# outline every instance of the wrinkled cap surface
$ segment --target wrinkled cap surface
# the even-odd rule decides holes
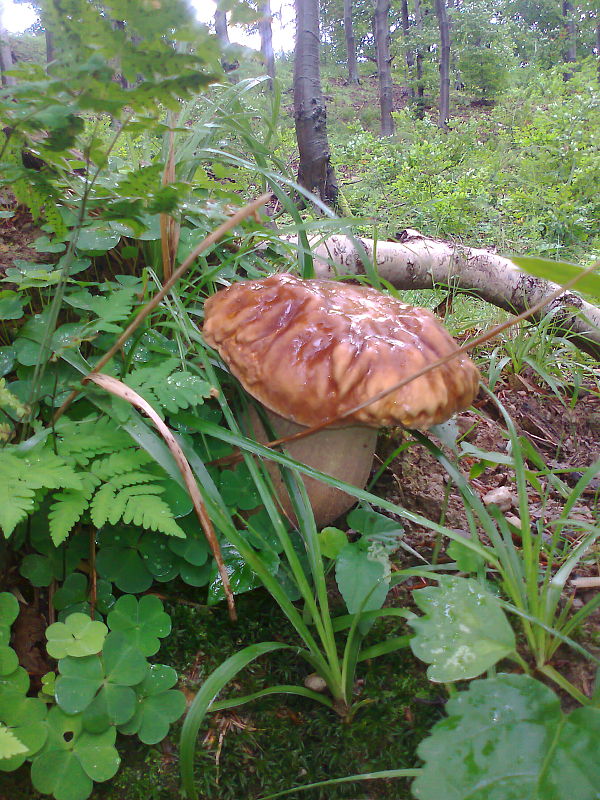
[[[344,413],[441,357],[457,350],[457,345],[430,311],[408,305],[373,289],[320,279],[304,280],[288,274],[278,274],[265,279],[236,283],[210,297],[205,304],[204,336],[207,343],[215,348],[248,392],[273,411],[302,425],[313,426]],[[346,418],[346,422],[359,422],[374,427],[399,425],[424,429],[447,420],[452,414],[469,406],[478,391],[479,371],[467,356],[462,354]]]

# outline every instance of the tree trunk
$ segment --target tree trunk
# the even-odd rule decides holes
[[[417,82],[416,103],[416,114],[419,119],[424,119],[425,111],[423,72],[423,55],[421,45],[419,45],[416,52],[416,78]],[[420,0],[414,0],[415,18],[415,25],[420,35],[423,29],[423,21]]]
[[[390,136],[394,134],[394,122],[392,117],[393,103],[390,48],[389,16],[390,0],[374,0],[374,23],[377,64],[380,92],[381,122],[381,137]]]
[[[576,26],[573,6],[570,0],[563,0],[562,5],[562,13],[564,21],[566,45],[564,53],[564,62],[567,64],[576,62]],[[570,70],[565,70],[562,78],[566,81],[570,80],[573,74]]]
[[[221,46],[222,51],[226,54],[230,45],[230,41],[228,31],[226,11],[216,9],[214,15],[215,31]],[[230,73],[240,65],[237,60],[230,61],[225,54],[221,59],[221,64],[225,72]],[[229,80],[233,83],[237,82],[237,78],[233,75],[229,75]]]
[[[347,52],[348,84],[359,84],[358,69],[357,65],[355,41],[352,14],[352,0],[344,0],[344,28]]]
[[[339,192],[333,168],[331,164],[326,123],[327,114],[321,87],[319,53],[319,0],[295,0],[296,14],[296,39],[294,63],[294,108],[295,126],[300,159],[298,171],[298,182],[305,188],[317,194],[325,202],[336,206]]]
[[[261,45],[261,51],[269,79],[269,86],[272,91],[275,77],[275,64],[272,40],[272,16],[270,4],[270,0],[263,0],[261,7],[261,18],[259,24],[259,30]]]
[[[365,268],[354,243],[359,240],[370,259],[376,249],[376,268],[380,277],[399,289],[430,289],[439,284],[451,285],[458,290],[477,296],[511,313],[521,313],[558,289],[557,284],[525,274],[508,259],[485,250],[467,247],[425,237],[415,230],[406,230],[401,234],[399,242],[378,241],[375,248],[373,240],[336,235],[320,242],[313,251],[316,276],[322,278],[333,278],[338,274],[365,275]],[[567,292],[546,307],[536,318],[540,318],[555,307],[561,309],[555,321],[562,329],[571,331],[571,339],[582,350],[600,359],[600,309],[571,292]]]
[[[600,19],[596,26],[596,53],[598,61],[598,69],[597,76],[600,83]]]
[[[438,125],[441,129],[446,130],[449,117],[450,64],[450,37],[449,24],[446,5],[446,0],[435,0],[435,8],[439,26],[440,34],[440,58],[439,62],[440,82],[439,114]]]
[[[405,43],[405,53],[407,69],[408,82],[411,97],[414,98],[415,94],[413,83],[413,73],[415,61],[414,54],[410,44],[410,30],[408,6],[408,0],[401,0],[401,12],[403,36]]]
[[[13,63],[12,54],[8,37],[8,32],[3,26],[0,14],[0,64],[1,82],[3,86],[12,86],[16,85],[16,79],[11,75],[5,74],[13,69]]]

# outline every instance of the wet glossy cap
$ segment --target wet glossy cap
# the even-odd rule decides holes
[[[216,349],[246,390],[271,410],[302,425],[312,426],[341,414],[458,348],[455,342],[430,311],[408,305],[375,290],[327,280],[305,280],[283,273],[264,279],[237,283],[207,299],[203,334],[207,343]],[[479,371],[467,356],[461,355],[346,418],[348,423],[358,422],[374,427],[399,425],[424,429],[442,422],[471,404],[478,390]]]

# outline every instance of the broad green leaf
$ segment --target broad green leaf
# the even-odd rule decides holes
[[[104,678],[104,670],[99,657],[94,655],[81,658],[66,657],[59,661],[59,676],[56,680],[55,693],[58,706],[67,714],[72,715],[77,714],[88,707],[102,685]]]
[[[75,746],[75,753],[83,769],[92,780],[99,782],[105,781],[113,777],[116,773],[120,764],[120,757],[115,747],[116,729],[110,728],[100,734],[94,735],[84,731],[78,739]]]
[[[93,786],[92,780],[87,776],[75,754],[69,750],[47,750],[34,758],[31,769],[31,781],[36,790],[45,794],[52,794],[56,800],[85,800],[91,793]]]
[[[3,377],[12,371],[15,363],[16,355],[15,347],[9,346],[11,347],[0,347],[0,377]]]
[[[163,605],[160,599],[153,595],[146,595],[139,600],[131,595],[125,595],[118,599],[108,616],[107,622],[112,631],[120,631],[127,635],[127,640],[145,656],[150,656],[156,653],[160,646],[160,639],[168,636],[171,630],[171,619],[164,611]]]
[[[65,623],[59,622],[52,624],[46,629],[47,645],[47,651],[53,658],[61,659],[67,656],[77,657],[88,656],[101,652],[108,630],[104,623],[92,620],[84,614],[74,613],[67,618]]]
[[[327,527],[322,530],[318,534],[321,553],[325,558],[335,559],[349,542],[345,532],[335,527]]]
[[[29,698],[17,691],[6,690],[0,693],[0,723],[4,723],[6,729],[20,741],[24,749],[0,760],[0,771],[11,771],[18,768],[26,759],[39,751],[43,746],[47,737],[47,728],[45,722],[47,711],[45,703],[37,698]]]
[[[89,705],[84,709],[82,718],[84,730],[96,734],[102,732],[112,725],[119,725],[127,722],[133,716],[136,706],[136,693],[131,687],[107,683],[100,690]]]
[[[416,633],[411,642],[411,648],[417,657],[429,664],[427,674],[431,681],[448,682],[476,677],[516,649],[516,643],[514,633],[497,599],[473,579],[439,576],[437,586],[430,586],[414,592],[413,597],[418,607],[427,615],[409,621]]]
[[[113,631],[106,638],[102,655],[106,677],[111,683],[128,686],[133,686],[143,680],[147,669],[147,662],[142,653],[137,648],[128,635],[119,631]]]
[[[600,779],[600,762],[598,758],[598,743],[600,739],[600,709],[580,708],[568,715],[562,714],[558,697],[547,687],[526,675],[501,675],[496,678],[474,681],[468,690],[449,700],[446,706],[448,717],[435,725],[430,736],[419,745],[418,754],[426,762],[422,773],[412,784],[414,797],[424,800],[572,800],[596,800]]]
[[[22,318],[24,314],[23,308],[28,301],[26,294],[22,296],[13,291],[5,290],[0,291],[0,320],[17,320]]]
[[[584,269],[579,266],[568,262],[556,261],[544,258],[529,256],[509,256],[510,260],[529,274],[563,285],[575,277],[582,274]],[[588,294],[595,298],[600,300],[600,274],[592,273],[581,278],[573,288],[576,291]]]
[[[336,561],[336,581],[349,612],[353,614],[363,611],[378,609],[382,606],[387,594],[390,576],[382,562],[371,558],[367,550],[360,546],[359,542],[346,544],[339,554]]]
[[[17,617],[19,613],[19,602],[13,594],[9,592],[0,592],[0,626],[5,627],[10,627]]]
[[[19,661],[16,653],[10,646],[4,645],[0,645],[0,675],[6,676],[14,672],[19,665]]]

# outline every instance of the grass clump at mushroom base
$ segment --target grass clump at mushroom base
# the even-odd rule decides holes
[[[362,664],[360,692],[374,701],[359,711],[351,724],[344,724],[335,713],[311,701],[294,696],[276,696],[210,716],[200,735],[196,756],[195,776],[200,797],[224,800],[249,800],[299,784],[368,771],[416,766],[416,747],[441,715],[436,688],[428,682],[423,669],[408,652],[399,652]],[[236,599],[240,620],[231,624],[223,604],[210,609],[179,604],[167,605],[173,621],[173,632],[155,659],[173,665],[182,675],[183,688],[193,693],[213,669],[243,646],[269,639],[296,642],[283,615],[264,591],[257,590]],[[131,748],[116,779],[95,790],[91,800],[171,800],[179,784],[178,764],[173,747],[177,741],[180,726],[174,726],[166,745],[157,749]],[[273,653],[249,665],[227,691],[227,697],[261,690],[266,683],[302,683],[309,669],[290,652]],[[402,800],[411,796],[407,785],[399,781],[369,783],[369,797]],[[342,785],[314,791],[306,797],[329,799],[356,797],[356,786]],[[374,626],[373,637],[379,639],[390,621],[382,620]]]

